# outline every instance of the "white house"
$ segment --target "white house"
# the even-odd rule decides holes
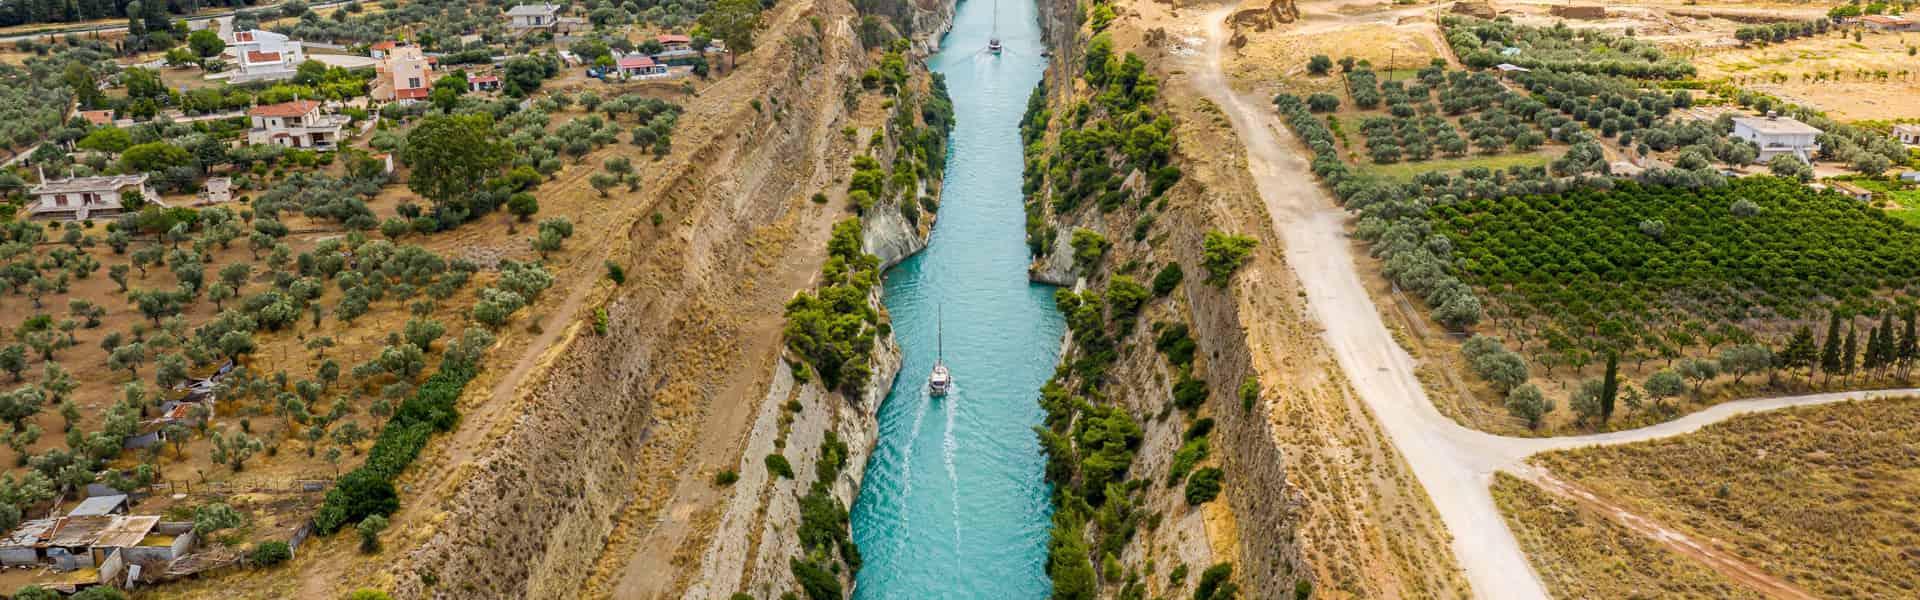
[[[236,68],[227,78],[236,83],[289,79],[295,75],[298,65],[306,60],[302,43],[291,40],[285,35],[263,30],[247,30],[233,33],[233,39],[228,41],[227,53],[231,55]]]
[[[551,29],[555,27],[559,20],[558,14],[562,6],[553,4],[528,4],[514,6],[505,13],[509,20],[509,28],[516,33],[523,33],[538,29]]]
[[[1920,124],[1900,124],[1893,127],[1892,132],[1894,136],[1903,144],[1910,145],[1920,145]]]
[[[333,150],[342,139],[342,131],[349,120],[347,116],[323,113],[320,102],[311,100],[300,100],[278,104],[255,107],[248,112],[252,126],[248,133],[248,143],[253,144],[277,144],[289,147],[324,150]]]
[[[635,53],[622,58],[617,61],[616,65],[622,77],[629,79],[644,79],[662,77],[668,75],[668,69],[666,65],[662,64],[643,54]]]
[[[1733,137],[1754,142],[1760,149],[1757,161],[1763,163],[1780,154],[1790,154],[1810,164],[1813,153],[1818,151],[1817,137],[1822,131],[1792,118],[1770,114],[1763,117],[1743,116],[1733,118]]]
[[[28,193],[36,199],[28,208],[28,219],[79,220],[116,216],[127,211],[122,200],[128,195],[136,192],[143,201],[164,206],[159,197],[147,184],[148,175],[76,177],[63,180],[46,180],[30,189]]]

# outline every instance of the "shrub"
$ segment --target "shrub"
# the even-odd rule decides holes
[[[1183,270],[1178,263],[1169,263],[1156,274],[1152,283],[1153,291],[1156,296],[1164,297],[1174,290],[1184,278]]]
[[[1196,506],[1211,501],[1216,498],[1220,491],[1221,484],[1224,474],[1222,470],[1216,467],[1208,467],[1197,470],[1188,480],[1184,490],[1184,496],[1188,504]]]
[[[292,557],[291,550],[286,542],[276,541],[264,541],[256,544],[249,554],[249,563],[256,567],[271,567],[285,562]]]
[[[738,481],[739,476],[734,470],[725,470],[717,473],[714,478],[714,484],[717,486],[729,486]]]
[[[792,479],[794,476],[791,465],[783,455],[776,453],[766,455],[764,462],[770,473],[779,477],[788,479]]]
[[[344,600],[391,600],[390,595],[383,591],[369,588],[364,588],[349,593]]]
[[[1257,244],[1256,240],[1248,237],[1215,231],[1209,231],[1205,236],[1203,243],[1203,265],[1209,273],[1208,282],[1217,285],[1224,284],[1241,265],[1246,261]]]

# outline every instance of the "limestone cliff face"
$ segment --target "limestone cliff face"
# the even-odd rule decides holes
[[[1162,264],[1179,263],[1187,277],[1167,299],[1150,301],[1128,337],[1114,341],[1119,355],[1109,371],[1105,396],[1122,402],[1139,418],[1145,434],[1128,476],[1150,481],[1140,509],[1160,516],[1159,526],[1139,529],[1118,560],[1130,572],[1137,569],[1149,597],[1188,597],[1202,568],[1228,561],[1244,598],[1290,598],[1301,564],[1295,541],[1297,491],[1290,488],[1265,397],[1243,409],[1239,388],[1254,372],[1241,308],[1232,287],[1205,284],[1201,242],[1209,230],[1238,228],[1228,224],[1232,213],[1260,210],[1257,198],[1213,193],[1197,178],[1188,177],[1167,191],[1146,238],[1133,239],[1140,208],[1131,203],[1110,213],[1086,205],[1067,215],[1046,214],[1057,233],[1053,251],[1030,268],[1032,279],[1102,290],[1124,265],[1136,263],[1145,267],[1127,274],[1145,283]],[[1167,481],[1174,452],[1182,445],[1185,421],[1168,413],[1177,372],[1154,347],[1151,323],[1186,322],[1198,344],[1192,376],[1205,382],[1210,395],[1198,416],[1214,419],[1210,457],[1201,464],[1223,468],[1227,478],[1220,499],[1198,508],[1187,505],[1182,488]],[[1080,92],[1072,81],[1084,61],[1081,51],[1087,39],[1071,0],[1043,0],[1042,25],[1053,51],[1046,85],[1054,115],[1064,114]],[[1073,263],[1072,231],[1082,228],[1100,233],[1112,245],[1097,265],[1078,270]],[[1163,81],[1171,76],[1170,59],[1155,47],[1115,48],[1139,53]],[[1286,22],[1296,15],[1291,0],[1277,0],[1259,10],[1271,22]],[[1175,129],[1175,164],[1185,170],[1198,169],[1180,146],[1179,133],[1189,126],[1181,122]],[[1185,565],[1191,573],[1182,587],[1167,589],[1168,573],[1177,565]],[[1150,32],[1115,32],[1114,39],[1151,39]],[[1104,598],[1118,594],[1120,586],[1102,586]],[[1131,174],[1125,187],[1138,188],[1137,174]]]
[[[842,214],[807,201],[811,194],[843,181],[853,150],[839,130],[850,125],[844,99],[868,65],[853,28],[860,18],[845,0],[790,0],[767,11],[761,46],[741,58],[739,70],[687,101],[672,159],[651,170],[640,201],[653,203],[660,225],[636,220],[613,254],[629,267],[629,283],[605,295],[608,335],[596,336],[578,323],[546,323],[570,330],[521,388],[485,448],[458,459],[458,475],[428,491],[407,488],[409,510],[425,511],[426,521],[440,524],[409,550],[392,549],[387,589],[400,598],[727,597],[737,591],[791,588],[783,545],[792,545],[797,498],[813,480],[814,457],[826,431],[833,430],[856,455],[832,487],[850,505],[875,433],[873,414],[899,364],[890,338],[875,355],[875,391],[850,400],[793,382],[781,355],[778,333],[783,304],[820,268],[829,228]],[[773,441],[759,432],[784,428],[795,478],[767,482],[761,461]],[[713,483],[717,460],[735,465],[741,480],[723,489]],[[765,407],[795,400],[803,407],[788,425]],[[717,535],[740,522],[755,525],[745,535]]]
[[[757,409],[754,426],[736,469],[741,478],[733,487],[726,510],[699,559],[699,574],[680,596],[685,600],[722,600],[739,591],[770,599],[797,587],[788,559],[804,554],[794,533],[801,523],[799,500],[817,477],[816,464],[829,431],[848,449],[846,465],[831,485],[832,496],[850,510],[857,498],[866,467],[878,437],[877,412],[891,390],[902,364],[902,352],[890,331],[879,338],[869,362],[873,375],[863,393],[851,398],[825,389],[817,382],[797,383],[785,358],[770,366],[772,382]],[[939,183],[922,181],[917,190],[898,201],[881,202],[862,216],[862,250],[879,258],[883,271],[926,248],[935,215],[923,212],[917,222],[907,220],[897,202],[917,202],[918,197],[938,198]],[[916,56],[923,58],[950,26],[954,5],[945,0],[913,10]],[[786,457],[795,471],[792,479],[770,477],[760,461],[776,451]],[[872,150],[881,163],[890,162],[899,147],[887,144]],[[884,314],[882,290],[877,287],[867,301]],[[854,573],[840,573],[843,587],[852,590]]]

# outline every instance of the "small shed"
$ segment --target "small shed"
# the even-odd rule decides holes
[[[1920,171],[1907,171],[1899,174],[1898,178],[1900,181],[1912,183],[1920,183]]]
[[[67,515],[71,517],[116,515],[126,513],[128,501],[128,496],[122,495],[95,496],[85,499]]]
[[[206,180],[203,190],[197,195],[196,205],[206,205],[226,203],[232,200],[232,183],[230,177],[211,177]]]
[[[100,532],[90,549],[93,564],[103,564],[111,554],[141,547],[145,544],[160,520],[160,516],[149,516],[116,517]],[[164,543],[149,547],[151,556],[133,557],[125,557],[132,562],[141,562],[143,558],[147,560],[169,560],[173,559],[171,547],[176,539],[167,535]]]
[[[0,541],[0,565],[9,566],[30,566],[38,564],[47,541],[59,524],[61,519],[48,518],[24,521],[17,526]]]
[[[1861,201],[1871,201],[1874,195],[1873,192],[1862,187],[1847,181],[1836,181],[1831,184],[1833,189],[1851,198]]]

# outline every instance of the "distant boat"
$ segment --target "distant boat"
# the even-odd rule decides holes
[[[952,378],[948,369],[943,363],[943,314],[937,324],[937,347],[936,362],[932,370],[928,383],[930,394],[935,397],[945,397],[952,386]]]
[[[997,0],[995,0],[993,7],[992,31],[988,47],[988,51],[992,54],[997,55],[1001,54],[1002,50],[1002,45],[1000,40],[997,35]]]

